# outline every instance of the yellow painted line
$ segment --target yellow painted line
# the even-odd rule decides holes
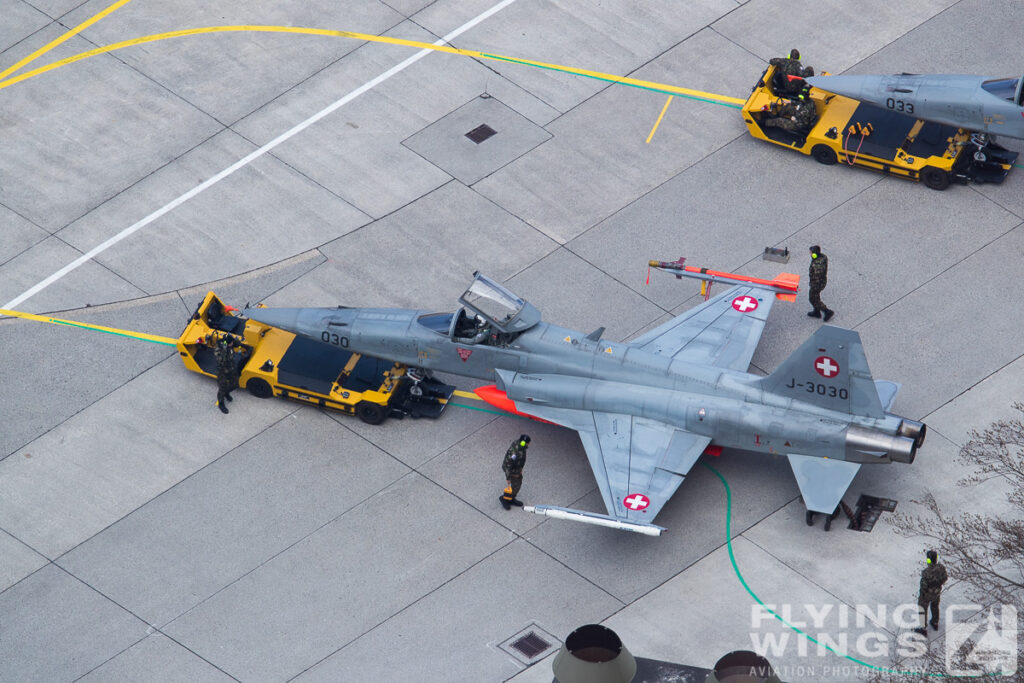
[[[177,339],[120,329],[85,323],[38,315],[6,309],[0,309],[0,315],[53,324],[75,327],[117,335],[149,342],[172,346],[177,346]]]
[[[455,390],[453,395],[463,398],[471,399],[476,400],[482,400],[476,394],[472,392],[468,392],[460,390]]]
[[[301,34],[338,37],[418,48],[488,60],[500,61],[536,67],[654,91],[739,108],[745,100],[712,93],[555,64],[516,58],[410,40],[354,32],[302,27],[245,25],[194,28],[140,37],[108,45],[78,54],[5,80],[0,80],[0,89],[4,88],[63,66],[88,58],[133,46],[174,38],[201,34],[231,32],[259,32]]]
[[[649,144],[653,136],[664,116],[673,97],[669,96],[664,105],[649,135],[646,140],[646,144]]]
[[[79,25],[49,43],[0,73],[0,80],[12,73],[54,48],[115,11],[132,0],[119,0],[113,4]]]

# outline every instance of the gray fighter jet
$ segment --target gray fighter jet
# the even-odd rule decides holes
[[[601,339],[604,327],[587,334],[543,322],[537,308],[480,273],[459,300],[463,306],[457,312],[362,308],[248,308],[243,314],[261,322],[344,348],[420,368],[496,382],[478,392],[488,400],[520,413],[574,429],[579,432],[608,514],[541,505],[531,507],[531,512],[654,535],[664,530],[652,522],[706,448],[727,447],[788,456],[808,510],[833,514],[862,463],[912,462],[927,430],[924,424],[887,413],[899,385],[872,380],[858,332],[824,325],[767,378],[746,372],[775,297],[793,299],[799,277],[787,274],[770,281],[683,267],[679,262],[653,264],[678,276],[742,283],[625,344]]]
[[[968,130],[1024,139],[1024,105],[1022,89],[1024,78],[1006,78],[943,74],[931,75],[898,74],[894,75],[846,75],[809,77],[805,80],[814,87],[921,119]]]

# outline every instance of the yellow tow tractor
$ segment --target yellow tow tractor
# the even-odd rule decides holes
[[[755,86],[742,109],[745,123],[753,137],[796,150],[826,165],[840,162],[922,182],[931,189],[944,190],[953,182],[1000,183],[1005,179],[1018,155],[993,141],[990,136],[976,134],[964,129],[914,118],[898,111],[883,108],[816,88],[810,88],[805,94],[815,108],[815,117],[808,129],[796,131],[766,126],[765,122],[776,116],[793,95],[787,95],[774,66],[769,66]]]
[[[228,338],[234,345],[240,386],[259,398],[281,397],[353,414],[369,424],[379,424],[389,417],[438,417],[456,389],[408,366],[354,353],[245,318],[226,305],[211,290],[195,311],[177,342],[178,353],[187,369],[211,377],[216,377],[216,360],[213,346],[217,339]]]

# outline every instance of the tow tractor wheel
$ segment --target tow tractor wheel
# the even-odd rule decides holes
[[[264,380],[260,378],[251,378],[247,383],[245,388],[247,389],[250,394],[258,398],[270,398],[273,396],[273,392],[269,384]]]
[[[824,144],[819,144],[812,147],[811,155],[815,160],[824,165],[832,165],[837,163],[837,156],[835,151],[830,147]]]
[[[385,410],[378,404],[365,401],[362,401],[355,406],[355,413],[357,417],[368,424],[375,425],[379,425],[385,420],[386,416]]]
[[[945,190],[950,185],[950,178],[948,173],[936,167],[928,166],[923,169],[920,174],[920,180],[928,187],[935,190]]]
[[[418,381],[409,386],[409,394],[416,397],[421,397],[424,393],[421,385]]]

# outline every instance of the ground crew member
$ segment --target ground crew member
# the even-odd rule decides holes
[[[816,112],[814,104],[802,96],[795,101],[787,101],[780,106],[773,104],[764,122],[764,127],[777,127],[794,132],[808,132],[812,126]]]
[[[827,284],[828,261],[827,256],[821,253],[820,246],[815,245],[810,248],[811,263],[809,269],[809,300],[814,309],[806,315],[816,318],[821,318],[824,312],[824,321],[828,322],[834,315],[834,311],[827,308],[820,298],[820,294]]]
[[[224,401],[233,401],[229,393],[238,387],[238,372],[234,357],[233,346],[233,340],[226,335],[216,340],[214,350],[217,363],[217,379],[218,383],[217,406],[226,415],[229,411]]]
[[[930,626],[938,631],[940,595],[943,584],[947,581],[948,576],[946,570],[942,564],[937,562],[937,552],[929,549],[926,553],[926,566],[922,571],[920,581],[918,604],[920,613],[922,617],[922,626],[914,631],[922,635],[927,634],[925,625],[928,621],[929,608],[931,613]]]
[[[527,447],[530,442],[530,436],[523,434],[511,443],[505,455],[502,466],[507,482],[507,486],[500,498],[502,505],[506,510],[510,510],[512,505],[523,507],[523,503],[516,498],[522,484],[523,477],[522,472],[525,464]]]
[[[770,58],[769,63],[776,67],[777,76],[774,83],[778,87],[774,88],[782,94],[795,93],[800,91],[804,86],[803,79],[814,75],[814,68],[809,66],[805,67],[800,63],[800,52],[796,49],[792,49],[788,58],[784,57]]]

